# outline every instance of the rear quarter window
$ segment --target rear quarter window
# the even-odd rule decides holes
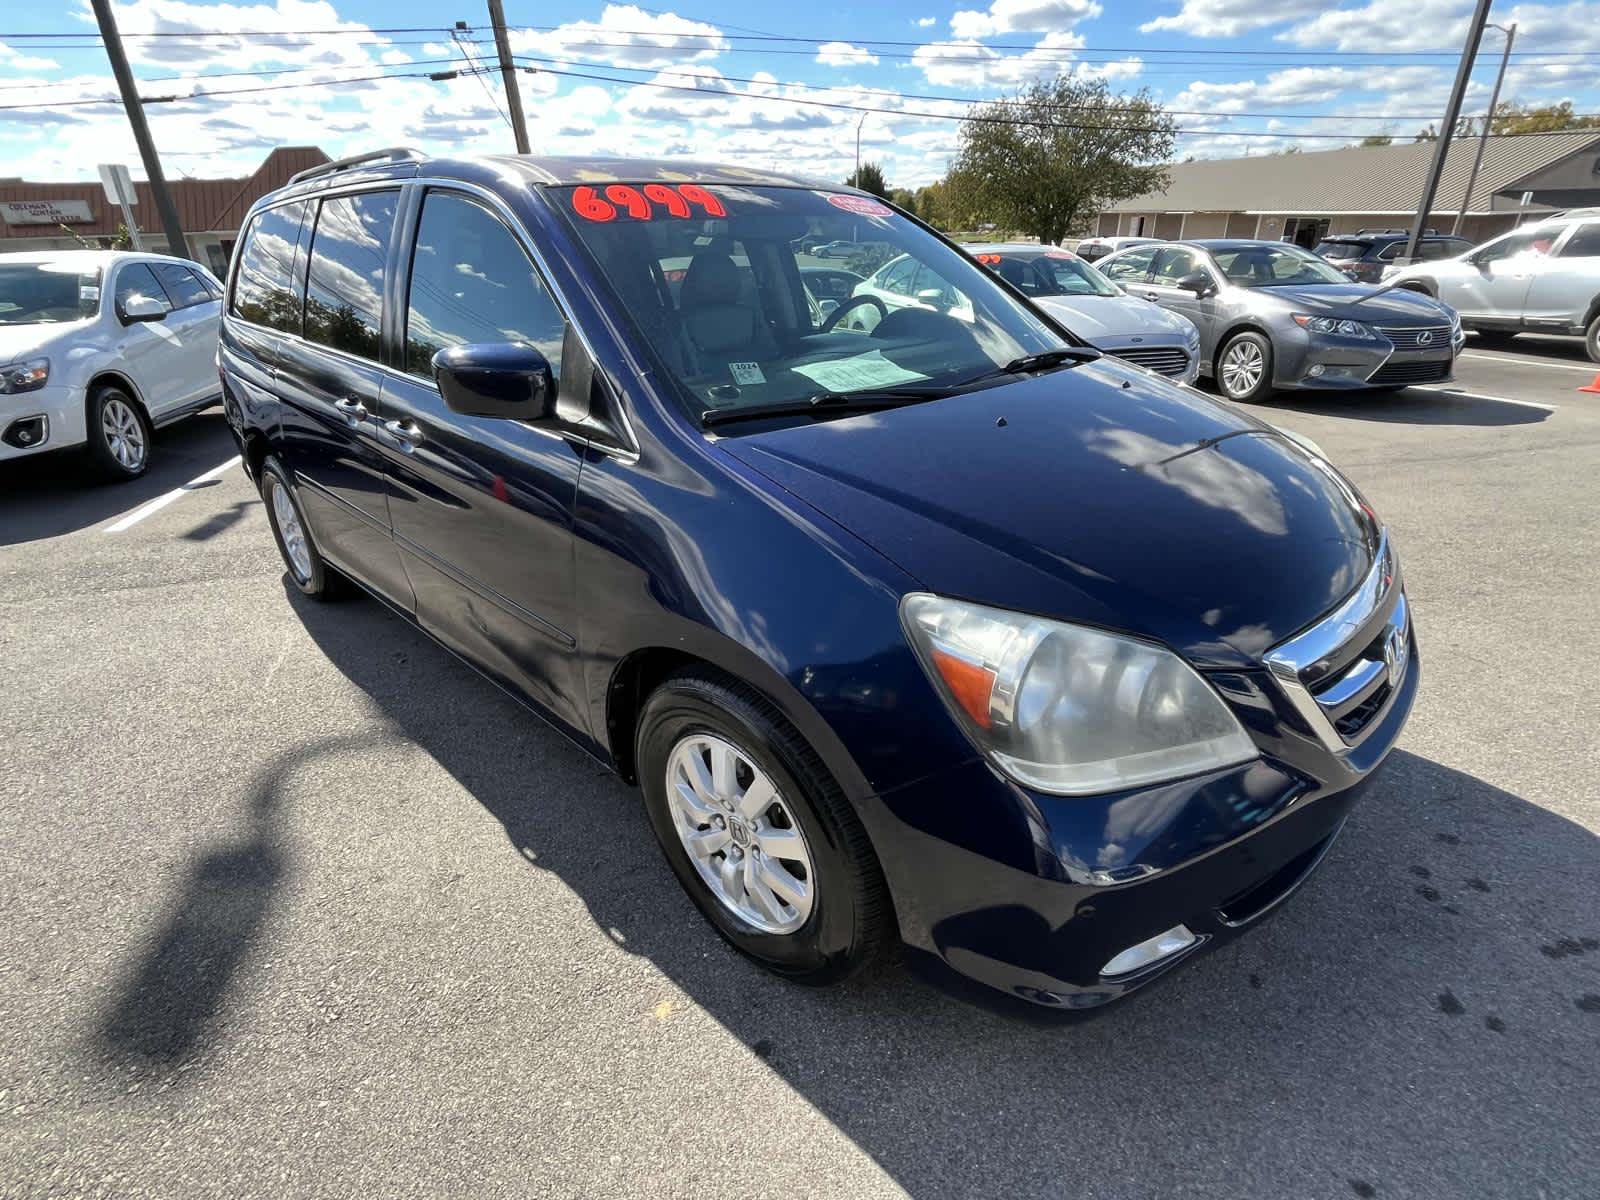
[[[296,249],[309,201],[297,201],[258,213],[252,220],[243,238],[238,267],[233,281],[229,312],[243,320],[288,332],[299,333],[301,328],[302,287],[295,268]]]
[[[382,303],[398,196],[396,190],[331,197],[322,201],[310,249],[305,308],[305,336],[310,340],[375,361],[379,355]]]

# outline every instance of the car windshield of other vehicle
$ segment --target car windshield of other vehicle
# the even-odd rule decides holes
[[[1323,241],[1316,248],[1315,253],[1326,260],[1358,260],[1371,248],[1371,243],[1350,241]]]
[[[0,264],[0,326],[73,322],[94,316],[99,306],[100,268],[88,270],[58,263],[37,262]]]
[[[792,187],[664,185],[551,188],[552,200],[569,218],[620,302],[671,377],[694,416],[717,411],[801,403],[819,397],[890,393],[948,394],[1017,360],[1063,347],[1061,338],[968,258],[873,198]],[[846,270],[861,280],[826,310],[804,283],[804,272],[821,267]]]
[[[1119,294],[1118,289],[1096,270],[1078,257],[1061,252],[1047,252],[1030,258],[1010,255],[999,255],[999,262],[988,264],[1000,275],[1029,296],[1114,296]]]
[[[1229,281],[1236,286],[1249,288],[1325,284],[1349,284],[1348,278],[1313,253],[1295,246],[1285,245],[1255,245],[1215,252],[1212,256]]]

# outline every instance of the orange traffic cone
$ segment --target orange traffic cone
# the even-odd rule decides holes
[[[1578,388],[1578,392],[1600,394],[1600,373],[1597,373],[1594,381],[1587,385]]]

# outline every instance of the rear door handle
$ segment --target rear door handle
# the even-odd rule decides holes
[[[353,398],[346,398],[334,401],[334,407],[352,426],[367,419],[369,413],[363,403]]]
[[[413,422],[403,422],[399,420],[391,420],[384,423],[383,427],[386,432],[402,444],[402,448],[409,449],[414,448],[424,441],[423,431]]]

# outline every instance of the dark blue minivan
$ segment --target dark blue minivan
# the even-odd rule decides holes
[[[398,149],[313,168],[255,205],[229,280],[219,353],[227,413],[296,588],[321,599],[361,586],[530,706],[639,788],[666,859],[707,918],[743,954],[807,984],[834,981],[898,939],[916,961],[1046,1007],[1086,1009],[1125,994],[1264,917],[1314,870],[1407,718],[1420,677],[1399,566],[1382,524],[1354,487],[1312,448],[1225,404],[1095,351],[924,224],[863,192],[749,169],[647,161],[505,157],[436,160]],[[848,296],[814,296],[806,275],[822,265],[860,277]]]

